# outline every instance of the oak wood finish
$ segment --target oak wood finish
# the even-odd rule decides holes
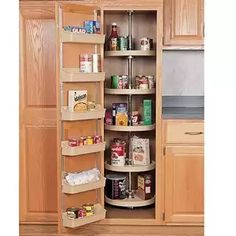
[[[190,121],[172,120],[168,120],[168,122],[166,122],[165,130],[166,134],[166,138],[165,142],[169,144],[177,144],[175,143],[189,144],[193,143],[198,144],[203,144],[204,142],[204,123],[201,121],[194,121],[188,120]]]
[[[204,27],[203,23],[204,19],[203,13],[204,5],[203,0],[165,0],[164,3],[164,45],[167,46],[191,46],[189,45],[201,46],[203,45],[204,31],[203,27]]]
[[[69,235],[94,236],[94,235],[99,236],[131,236],[129,235],[138,236],[145,236],[149,235],[162,236],[204,236],[204,228],[200,226],[142,226],[138,225],[134,226],[124,226],[106,225],[88,224],[90,225],[80,227],[79,230],[75,230],[74,233]],[[20,225],[20,236],[59,236],[56,225]]]
[[[54,2],[42,1],[44,2],[20,2],[20,222],[25,223],[31,223],[35,222],[48,223],[57,221],[57,208],[56,193],[57,189],[56,170],[56,108],[55,71],[55,33]]]
[[[184,223],[188,222],[195,223],[203,223],[204,201],[203,194],[204,188],[204,169],[203,146],[166,146],[165,163],[165,221],[168,223]]]

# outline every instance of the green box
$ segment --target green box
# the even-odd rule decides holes
[[[143,119],[144,125],[151,125],[152,123],[152,100],[143,100]]]

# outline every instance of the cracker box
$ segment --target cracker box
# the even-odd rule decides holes
[[[73,112],[74,111],[78,111],[76,112],[82,111],[86,111],[87,109],[87,90],[69,90],[68,93],[68,107],[69,111]]]
[[[144,125],[151,125],[152,123],[152,100],[143,100],[143,119]]]
[[[131,138],[130,143],[130,149],[131,153],[132,161],[134,165],[149,165],[150,163],[150,152],[149,139],[147,139],[139,138],[135,136],[136,137]]]
[[[143,200],[147,200],[152,198],[153,194],[153,184],[152,175],[150,174],[139,174],[138,177],[137,182],[138,188],[136,192],[136,195]]]

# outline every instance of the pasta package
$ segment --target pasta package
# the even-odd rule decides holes
[[[130,142],[130,146],[132,161],[134,165],[149,165],[150,163],[150,152],[149,139],[147,139],[139,138],[135,136],[136,137],[131,138]]]
[[[82,111],[86,111],[87,109],[87,90],[69,90],[68,93],[68,105],[69,111],[73,112],[74,111],[78,112]]]

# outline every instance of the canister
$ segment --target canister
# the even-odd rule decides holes
[[[106,186],[105,188],[106,196],[111,199],[122,199],[126,198],[127,182],[127,176],[123,174],[107,174],[106,177]]]
[[[81,72],[90,73],[92,72],[92,55],[90,54],[81,54],[80,57],[80,70]]]

